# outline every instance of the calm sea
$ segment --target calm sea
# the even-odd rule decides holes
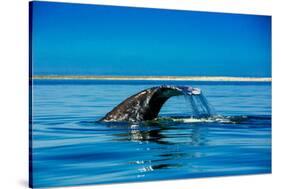
[[[249,174],[271,173],[271,83],[239,82],[201,82],[135,81],[52,80],[34,80],[32,88],[32,118],[31,122],[32,140],[32,179],[34,187],[68,186],[109,183],[204,177]],[[184,97],[173,97],[165,104],[160,113],[160,120],[153,122],[138,124],[105,123],[95,122],[123,100],[141,90],[163,84],[184,85],[201,88],[205,96],[216,112],[222,119],[214,120],[185,118],[189,111]]]

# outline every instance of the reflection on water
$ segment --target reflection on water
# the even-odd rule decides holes
[[[199,86],[204,92],[207,98],[216,109],[217,113],[224,116],[218,116],[211,119],[201,119],[189,118],[185,116],[186,105],[183,98],[174,98],[168,101],[162,109],[158,120],[137,124],[115,123],[102,123],[96,121],[117,104],[125,98],[141,89],[151,87],[147,85],[72,85],[34,85],[34,89],[32,130],[33,138],[33,183],[35,187],[67,186],[90,184],[143,181],[229,175],[271,173],[271,118],[270,85],[260,85],[231,86],[223,85],[205,85]],[[239,87],[240,95],[236,94]],[[111,90],[114,95],[108,94]]]
[[[186,137],[186,140],[182,141],[182,142],[192,146],[204,145],[205,141],[204,142],[204,137],[202,134],[203,133],[206,132],[207,128],[195,127],[193,127],[189,128],[187,133],[185,133],[179,128],[172,128],[168,126],[161,126],[157,125],[157,127],[152,125],[150,127],[146,125],[130,125],[129,128],[128,132],[124,133],[121,133],[113,134],[114,138],[119,141],[129,141],[142,143],[143,142],[153,142],[158,144],[171,145],[179,143],[180,141],[175,140],[175,137]],[[203,130],[205,131],[201,131],[201,135],[199,130]]]
[[[143,130],[140,125],[131,125],[129,130],[125,133],[117,134],[113,134],[118,141],[127,141],[136,142],[140,144],[147,143],[156,143],[161,145],[175,145],[180,142],[173,139],[181,134],[181,143],[185,143],[189,146],[196,146],[205,145],[206,142],[204,138],[203,134],[207,128],[193,127],[189,129],[188,133],[183,133],[179,129],[178,131],[170,128],[166,126],[155,129],[147,129]],[[157,155],[161,158],[160,159],[154,160],[144,160],[140,159],[129,163],[140,165],[139,169],[137,170],[141,173],[136,176],[139,177],[144,177],[146,172],[151,172],[160,169],[179,168],[183,166],[183,164],[175,161],[178,159],[189,158],[193,158],[200,157],[200,153],[196,152],[183,152],[175,148],[172,152],[164,150],[159,152]],[[150,153],[151,149],[149,147],[144,149],[144,153]],[[186,137],[186,140],[182,140],[182,137]],[[160,163],[164,161],[169,163]]]

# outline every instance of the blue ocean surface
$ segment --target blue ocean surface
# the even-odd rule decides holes
[[[75,186],[80,185],[161,180],[235,175],[271,173],[271,82],[200,82],[178,81],[108,81],[86,80],[33,80],[32,86],[31,127],[31,175],[33,187]],[[164,84],[193,86],[200,88],[208,101],[215,110],[218,119],[196,118],[190,117],[190,108],[184,96],[173,97],[165,103],[157,120],[151,122],[137,123],[106,123],[98,122],[104,115],[126,98],[144,89]]]

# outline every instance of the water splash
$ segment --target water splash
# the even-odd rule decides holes
[[[211,117],[216,115],[215,111],[211,104],[207,101],[206,97],[205,97],[200,89],[194,88],[190,89],[182,88],[182,92],[187,105],[188,105],[188,108],[191,107],[192,113],[191,117],[199,118],[206,117]]]

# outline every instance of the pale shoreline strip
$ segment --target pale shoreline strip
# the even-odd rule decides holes
[[[251,82],[271,82],[272,80],[271,78],[263,77],[238,77],[216,76],[90,76],[84,75],[86,76],[78,75],[36,75],[31,77],[34,80],[125,80],[123,81],[130,80],[136,80],[167,81],[232,81]]]

